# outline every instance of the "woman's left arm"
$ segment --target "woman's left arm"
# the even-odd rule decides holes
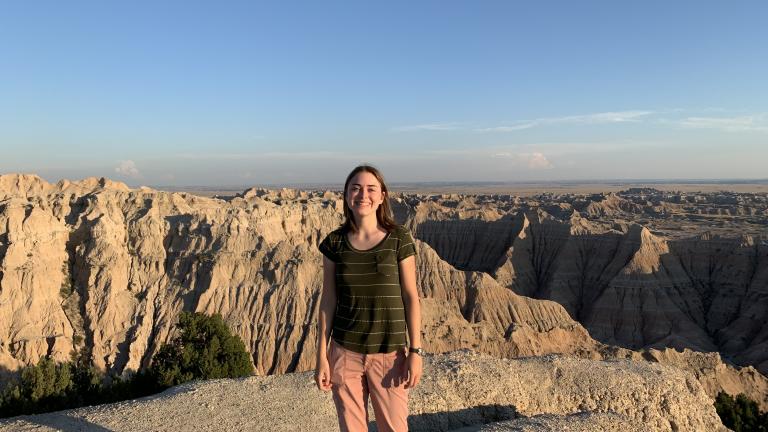
[[[414,256],[409,256],[399,262],[399,271],[402,296],[404,303],[408,335],[411,347],[417,348],[421,348],[421,321],[420,302],[416,282],[416,265]],[[420,355],[415,353],[408,353],[406,364],[407,368],[407,374],[405,388],[412,388],[416,386],[420,380],[422,373],[422,359]]]

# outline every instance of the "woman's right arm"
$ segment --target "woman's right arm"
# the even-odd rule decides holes
[[[321,294],[318,317],[318,339],[316,369],[315,378],[317,385],[320,390],[327,391],[331,389],[330,375],[330,368],[327,354],[329,341],[335,313],[336,303],[336,288],[335,263],[324,255],[323,260],[323,284]]]

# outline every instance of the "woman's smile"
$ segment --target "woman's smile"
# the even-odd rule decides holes
[[[361,172],[352,178],[348,187],[347,194],[347,200],[349,207],[355,211],[359,216],[367,216],[372,210],[376,210],[383,200],[383,194],[381,185],[374,175],[367,172]]]

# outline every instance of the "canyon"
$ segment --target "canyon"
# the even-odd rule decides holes
[[[560,354],[592,360],[630,360],[665,364],[691,373],[711,397],[718,391],[743,392],[768,407],[768,245],[765,240],[766,201],[762,194],[719,194],[672,198],[659,191],[643,190],[576,196],[443,195],[399,194],[392,197],[395,218],[411,230],[417,242],[417,275],[423,310],[423,338],[426,350],[436,353],[467,349],[503,358]],[[226,199],[128,186],[102,177],[51,184],[33,174],[0,175],[0,369],[6,375],[45,356],[68,361],[73,351],[87,355],[95,367],[117,376],[146,367],[161,345],[173,336],[175,320],[181,310],[220,314],[250,351],[257,375],[307,371],[314,367],[316,331],[315,320],[321,283],[318,242],[343,221],[339,192],[250,189]]]

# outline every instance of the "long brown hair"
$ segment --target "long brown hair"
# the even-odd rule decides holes
[[[342,226],[345,232],[357,232],[358,227],[347,201],[347,196],[349,184],[353,177],[361,172],[366,172],[372,174],[380,184],[383,196],[383,200],[376,211],[377,223],[388,232],[393,231],[397,226],[393,217],[389,199],[389,191],[385,183],[382,173],[376,168],[371,165],[363,164],[354,168],[347,177],[344,185],[343,198],[343,207],[345,220]]]

